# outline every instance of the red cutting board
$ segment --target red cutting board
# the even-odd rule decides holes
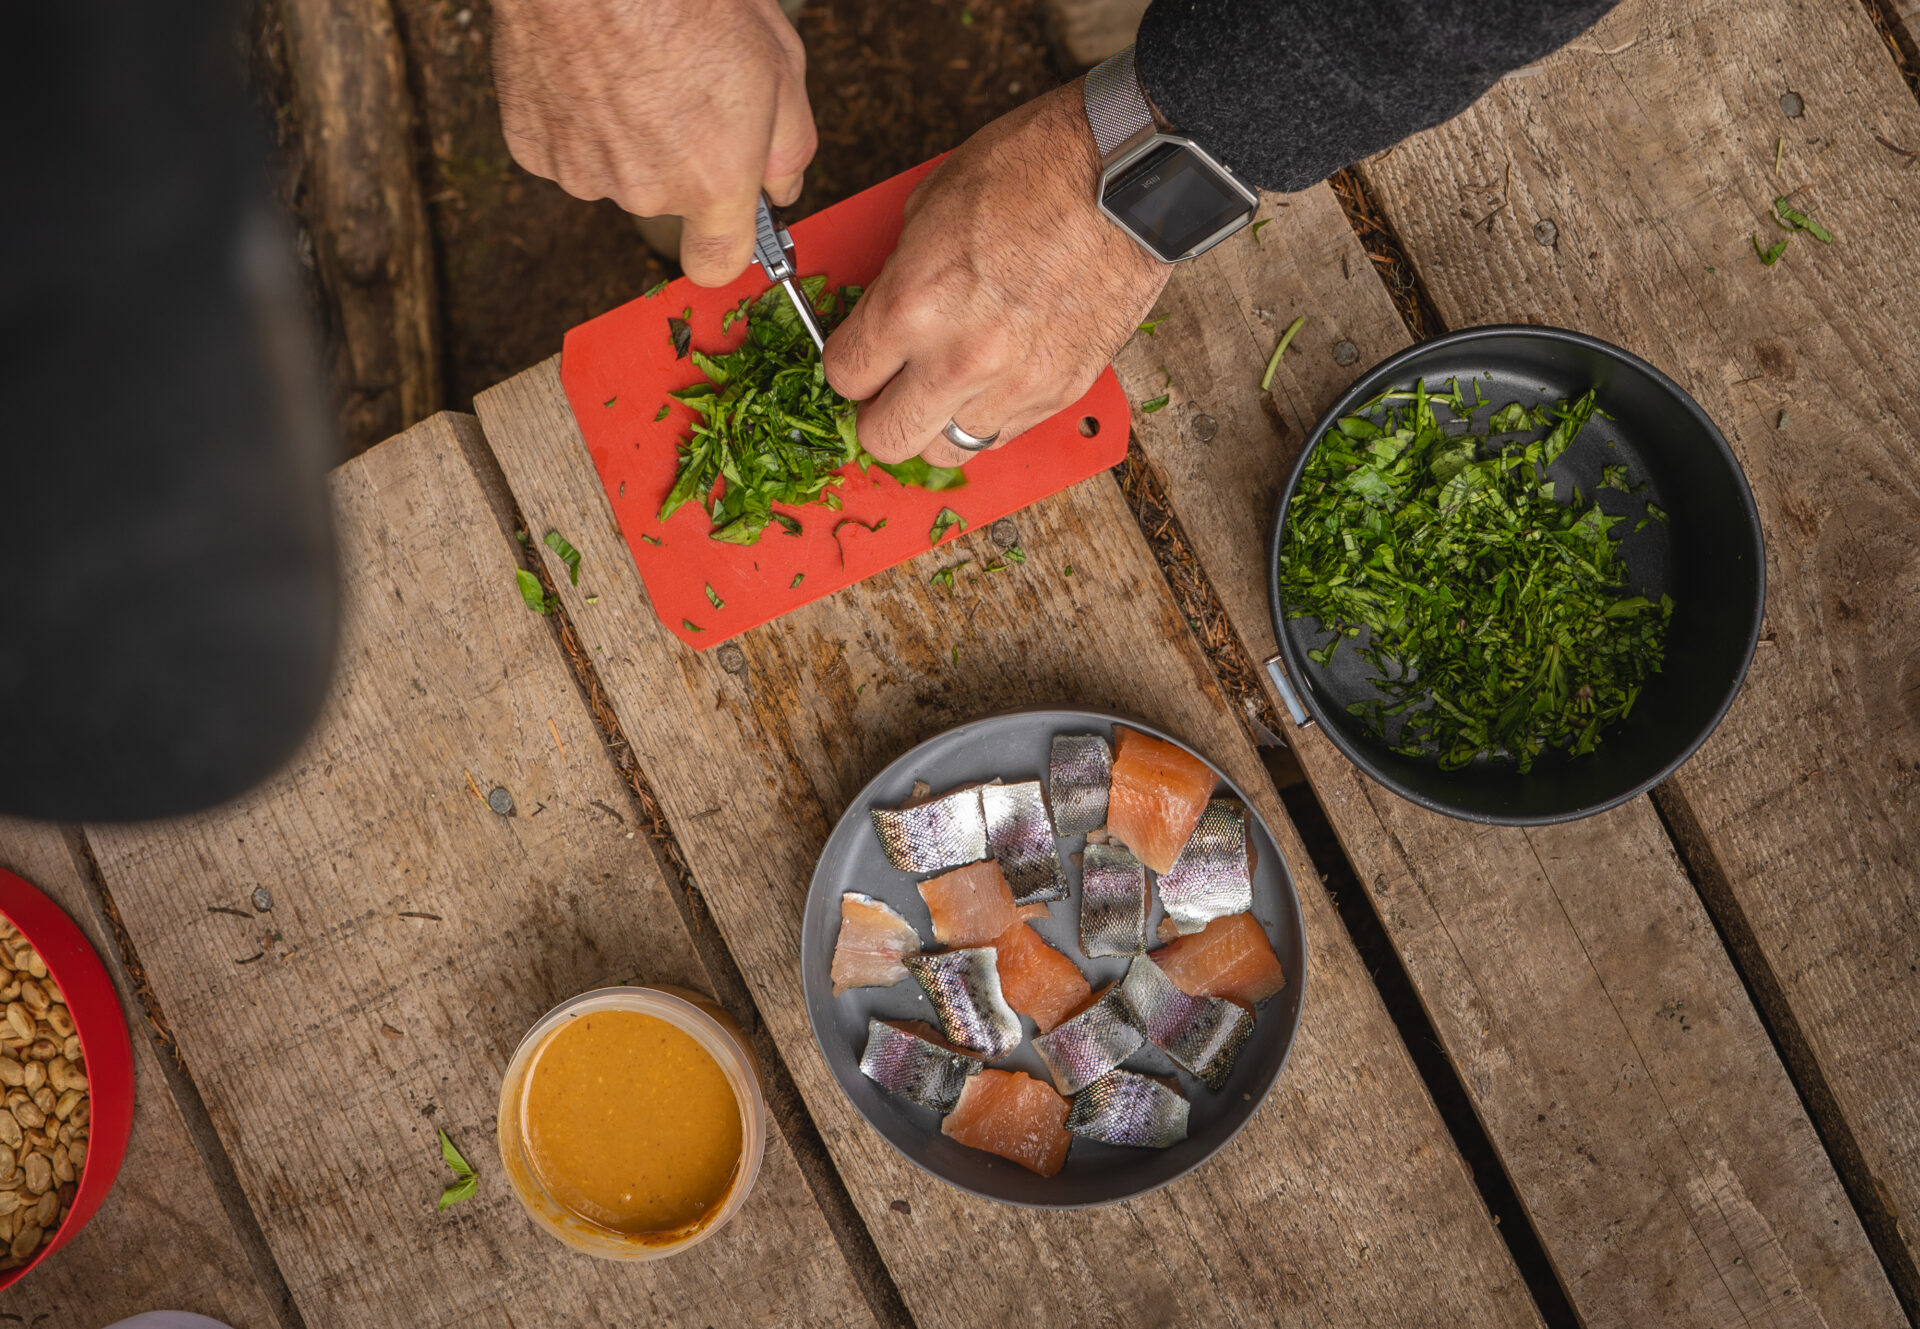
[[[1002,449],[982,454],[966,467],[967,485],[937,493],[902,485],[876,468],[864,476],[855,464],[845,468],[841,512],[818,505],[788,509],[802,525],[801,536],[788,536],[774,523],[753,547],[712,541],[706,511],[690,502],[663,523],[657,515],[677,469],[677,443],[696,417],[667,393],[704,380],[690,360],[675,359],[666,319],[692,307],[692,345],[710,354],[733,349],[744,338],[744,319],[722,336],[721,315],[769,286],[759,268],[754,267],[726,288],[704,289],[682,279],[572,329],[565,338],[561,370],[563,387],[656,613],[667,627],[696,649],[704,649],[929,550],[931,529],[941,508],[950,507],[974,530],[1123,461],[1128,439],[1128,403],[1110,367],[1082,399]],[[898,241],[907,195],[936,163],[927,162],[790,227],[802,276],[824,272],[834,286],[871,283]],[[887,525],[877,532],[837,524],[846,519]],[[957,525],[941,543],[958,538]]]

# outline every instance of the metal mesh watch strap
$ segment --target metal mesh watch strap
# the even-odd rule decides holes
[[[1129,139],[1154,125],[1153,115],[1141,89],[1135,68],[1134,47],[1131,44],[1087,73],[1084,87],[1086,111],[1099,154],[1104,160]]]

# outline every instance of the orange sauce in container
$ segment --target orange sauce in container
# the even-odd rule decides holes
[[[750,1055],[731,1020],[704,998],[657,989],[628,988],[585,994],[550,1013],[526,1036],[503,1084],[499,1131],[503,1164],[516,1191],[534,1217],[571,1246],[610,1258],[649,1258],[684,1249],[720,1226],[740,1206],[756,1172],[764,1142],[764,1109]]]

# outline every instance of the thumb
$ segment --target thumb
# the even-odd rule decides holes
[[[776,106],[774,126],[766,163],[765,190],[776,205],[785,206],[797,199],[802,189],[804,171],[817,150],[818,137],[803,79],[790,76],[783,79]]]

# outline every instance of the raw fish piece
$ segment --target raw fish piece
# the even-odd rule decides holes
[[[1126,847],[1109,843],[1088,843],[1083,855],[1079,926],[1082,952],[1089,957],[1137,955],[1145,950],[1149,892],[1144,866]]]
[[[1082,834],[1102,826],[1108,814],[1108,792],[1112,769],[1112,752],[1106,740],[1098,735],[1054,735],[1051,745],[1047,796],[1051,807],[1055,834],[1061,836]]]
[[[948,1040],[962,1050],[992,1061],[1007,1056],[1024,1038],[1019,1018],[1006,1002],[997,969],[996,953],[986,946],[908,957],[903,962],[930,1000],[941,1029]]]
[[[1116,1068],[1075,1095],[1064,1127],[1071,1133],[1114,1145],[1165,1148],[1188,1138],[1189,1101],[1177,1089],[1159,1080]]]
[[[1165,1050],[1174,1061],[1216,1090],[1224,1086],[1240,1050],[1252,1032],[1255,1017],[1243,1007],[1220,998],[1190,996],[1180,991],[1149,956],[1136,956],[1118,990],[1127,1017],[1148,1040]]]
[[[961,1144],[1004,1157],[1046,1178],[1056,1175],[1063,1165],[1072,1138],[1063,1128],[1069,1104],[1052,1087],[1023,1073],[988,1069],[968,1078],[957,1106],[942,1122],[941,1131]]]
[[[1116,724],[1117,749],[1110,788],[1107,830],[1158,875],[1171,870],[1199,821],[1216,786],[1218,776],[1203,761],[1172,744]]]
[[[986,827],[988,853],[1000,864],[1016,902],[1022,905],[1067,898],[1068,888],[1055,847],[1045,800],[1038,780],[1009,785],[990,784],[981,788]]]
[[[860,1062],[861,1072],[887,1090],[921,1106],[944,1112],[950,1110],[959,1098],[968,1077],[983,1068],[983,1062],[948,1045],[931,1025],[917,1021],[886,1021],[870,1017],[867,1043]]]
[[[1284,972],[1265,931],[1249,912],[1216,919],[1199,932],[1177,939],[1149,955],[1177,988],[1191,996],[1226,998],[1250,1007],[1276,994],[1285,984]]]
[[[894,808],[870,808],[872,821],[886,859],[898,870],[913,873],[935,872],[978,861],[987,856],[985,822],[979,786],[972,786]]]
[[[835,997],[854,987],[888,986],[909,977],[900,958],[920,950],[920,940],[913,926],[884,902],[859,892],[849,891],[842,895],[841,924],[829,972]]]
[[[1109,985],[1080,1012],[1032,1041],[1061,1091],[1072,1095],[1115,1068],[1143,1044],[1143,1034],[1131,1022],[1116,985]]]
[[[1232,799],[1217,799],[1210,801],[1174,865],[1159,878],[1158,887],[1166,913],[1181,934],[1197,932],[1213,919],[1250,910],[1252,902],[1252,854],[1245,806]]]
[[[918,889],[927,904],[936,941],[945,946],[984,946],[1018,922],[1049,916],[1046,904],[1016,905],[1000,866],[993,859],[963,867],[920,883]]]
[[[1014,1010],[1033,1019],[1043,1034],[1088,1000],[1091,987],[1074,961],[1046,942],[1030,924],[1018,922],[991,943],[997,955],[997,966],[1005,999]]]

